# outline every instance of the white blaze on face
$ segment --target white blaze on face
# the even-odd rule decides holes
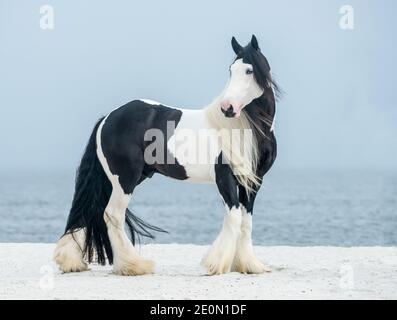
[[[257,83],[254,77],[253,70],[253,66],[250,64],[244,63],[242,59],[237,59],[230,68],[231,74],[230,80],[226,88],[221,104],[222,109],[225,111],[232,107],[236,117],[240,115],[242,109],[251,102],[255,99],[259,97],[263,94],[263,90]]]

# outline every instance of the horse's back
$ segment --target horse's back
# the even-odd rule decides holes
[[[114,110],[106,117],[102,134],[117,137],[120,135],[127,136],[133,140],[137,140],[142,141],[146,131],[149,129],[155,128],[165,132],[167,126],[167,122],[172,121],[178,123],[181,117],[182,113],[180,110],[160,104],[156,105],[150,104],[141,100],[134,100]]]

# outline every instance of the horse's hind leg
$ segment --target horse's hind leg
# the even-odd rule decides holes
[[[138,253],[130,240],[127,236],[125,229],[125,213],[132,195],[125,194],[121,187],[113,180],[113,190],[108,204],[105,210],[104,217],[113,253],[113,272],[120,275],[140,275],[154,273],[154,263],[151,261],[143,259]]]
[[[58,242],[54,254],[54,261],[58,264],[60,269],[64,272],[79,272],[88,270],[88,266],[83,257],[83,250],[85,243],[85,229],[83,228],[79,230],[72,233],[66,233]]]
[[[104,213],[104,220],[106,224],[113,255],[113,272],[120,275],[140,275],[154,273],[154,263],[139,256],[133,244],[127,235],[125,228],[125,221],[126,211],[134,189],[141,179],[144,165],[144,159],[139,147],[131,145],[122,153],[123,148],[102,150],[103,144],[113,146],[118,146],[116,142],[112,140],[104,142],[98,141],[98,148],[97,153],[101,164],[106,174],[112,185],[112,192]]]

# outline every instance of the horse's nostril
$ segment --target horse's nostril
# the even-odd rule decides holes
[[[226,117],[231,118],[235,116],[236,114],[233,109],[232,105],[231,104],[227,110],[226,110],[222,108],[221,109],[222,112]]]

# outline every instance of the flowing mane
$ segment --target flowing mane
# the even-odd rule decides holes
[[[250,120],[244,112],[237,118],[226,118],[221,111],[220,104],[221,96],[215,99],[206,109],[207,118],[212,128],[216,129],[220,138],[220,141],[223,154],[231,166],[236,177],[240,184],[249,190],[260,181],[256,175],[255,170],[257,166],[258,158],[258,151],[256,139],[252,129],[253,127]],[[234,130],[241,134],[232,134]]]

